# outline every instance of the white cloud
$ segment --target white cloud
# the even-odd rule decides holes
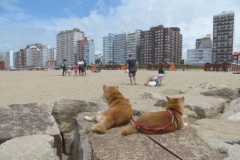
[[[110,33],[116,33],[123,30],[130,32],[134,32],[136,29],[147,30],[151,27],[162,24],[166,27],[179,27],[183,36],[183,58],[185,58],[187,49],[193,49],[195,46],[195,40],[203,37],[207,34],[212,34],[213,23],[212,25],[213,16],[227,10],[234,11],[236,16],[235,33],[235,51],[240,51],[240,30],[236,27],[240,26],[240,19],[238,18],[240,13],[239,7],[240,5],[240,1],[236,0],[227,0],[229,1],[221,0],[181,0],[183,1],[175,0],[146,0],[142,1],[136,0],[122,0],[121,5],[115,8],[106,6],[102,0],[99,0],[96,5],[105,10],[107,14],[102,15],[96,10],[90,11],[89,16],[85,17],[76,17],[76,14],[73,18],[65,19],[53,19],[46,21],[39,21],[35,19],[28,23],[28,25],[20,25],[21,32],[18,32],[14,26],[9,27],[5,27],[6,31],[0,31],[0,35],[4,37],[0,39],[0,52],[17,48],[23,48],[30,43],[42,43],[46,45],[50,44],[52,47],[56,47],[56,34],[64,30],[70,30],[74,28],[79,28],[84,31],[86,36],[90,37],[95,41],[96,53],[102,53],[102,37],[106,36]],[[23,40],[15,40],[16,35]],[[29,15],[24,14],[23,18],[29,16]],[[72,13],[68,8],[67,12]],[[0,19],[7,19],[1,16]],[[0,30],[4,29],[0,25]]]

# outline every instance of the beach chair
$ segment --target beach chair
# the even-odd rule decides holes
[[[164,77],[162,78],[158,78],[155,80],[156,84],[155,86],[160,87],[161,85],[161,83]]]

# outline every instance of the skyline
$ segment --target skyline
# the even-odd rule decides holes
[[[219,14],[223,11],[233,11],[235,14],[235,25],[234,52],[240,52],[240,46],[240,19],[238,18],[240,14],[240,1],[236,0],[231,0],[227,1],[221,0],[214,0],[210,1],[204,0],[199,1],[195,0],[145,0],[140,2],[139,0],[93,0],[85,2],[82,0],[64,0],[60,1],[52,0],[46,2],[39,0],[32,1],[28,0],[0,0],[0,52],[5,52],[10,50],[23,49],[29,44],[40,43],[44,45],[49,45],[53,48],[56,48],[56,35],[62,31],[71,30],[74,28],[78,28],[85,32],[85,36],[94,39],[96,54],[102,53],[102,45],[103,37],[111,33],[116,34],[124,31],[131,33],[137,29],[144,30],[148,30],[153,26],[163,25],[165,27],[179,27],[183,36],[183,41],[182,58],[186,60],[187,49],[194,49],[196,39],[202,38],[211,33],[212,40],[213,24],[213,16]]]

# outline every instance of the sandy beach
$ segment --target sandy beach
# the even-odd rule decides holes
[[[100,98],[103,92],[101,87],[104,85],[111,86],[109,85],[119,86],[120,90],[126,98],[129,98],[133,108],[140,110],[149,110],[149,106],[153,106],[153,102],[143,99],[142,96],[144,92],[152,92],[164,97],[165,96],[164,91],[174,89],[181,90],[182,92],[186,92],[203,83],[208,82],[223,85],[229,88],[239,88],[240,80],[240,74],[232,74],[232,72],[215,72],[193,71],[168,71],[163,81],[161,87],[151,87],[143,86],[148,76],[153,75],[158,72],[156,71],[137,70],[137,85],[130,85],[128,75],[124,71],[118,70],[104,70],[100,73],[94,73],[87,70],[87,76],[80,76],[74,77],[72,72],[72,76],[61,76],[61,71],[0,71],[1,82],[0,85],[0,105],[19,104],[31,103],[46,104],[52,107],[55,101],[59,98],[63,98],[83,100],[96,102],[101,101]]]

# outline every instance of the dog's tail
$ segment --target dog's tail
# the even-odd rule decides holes
[[[138,130],[135,124],[132,124],[132,125],[124,127],[121,133],[122,135],[126,136],[130,134],[137,133],[138,131]]]

